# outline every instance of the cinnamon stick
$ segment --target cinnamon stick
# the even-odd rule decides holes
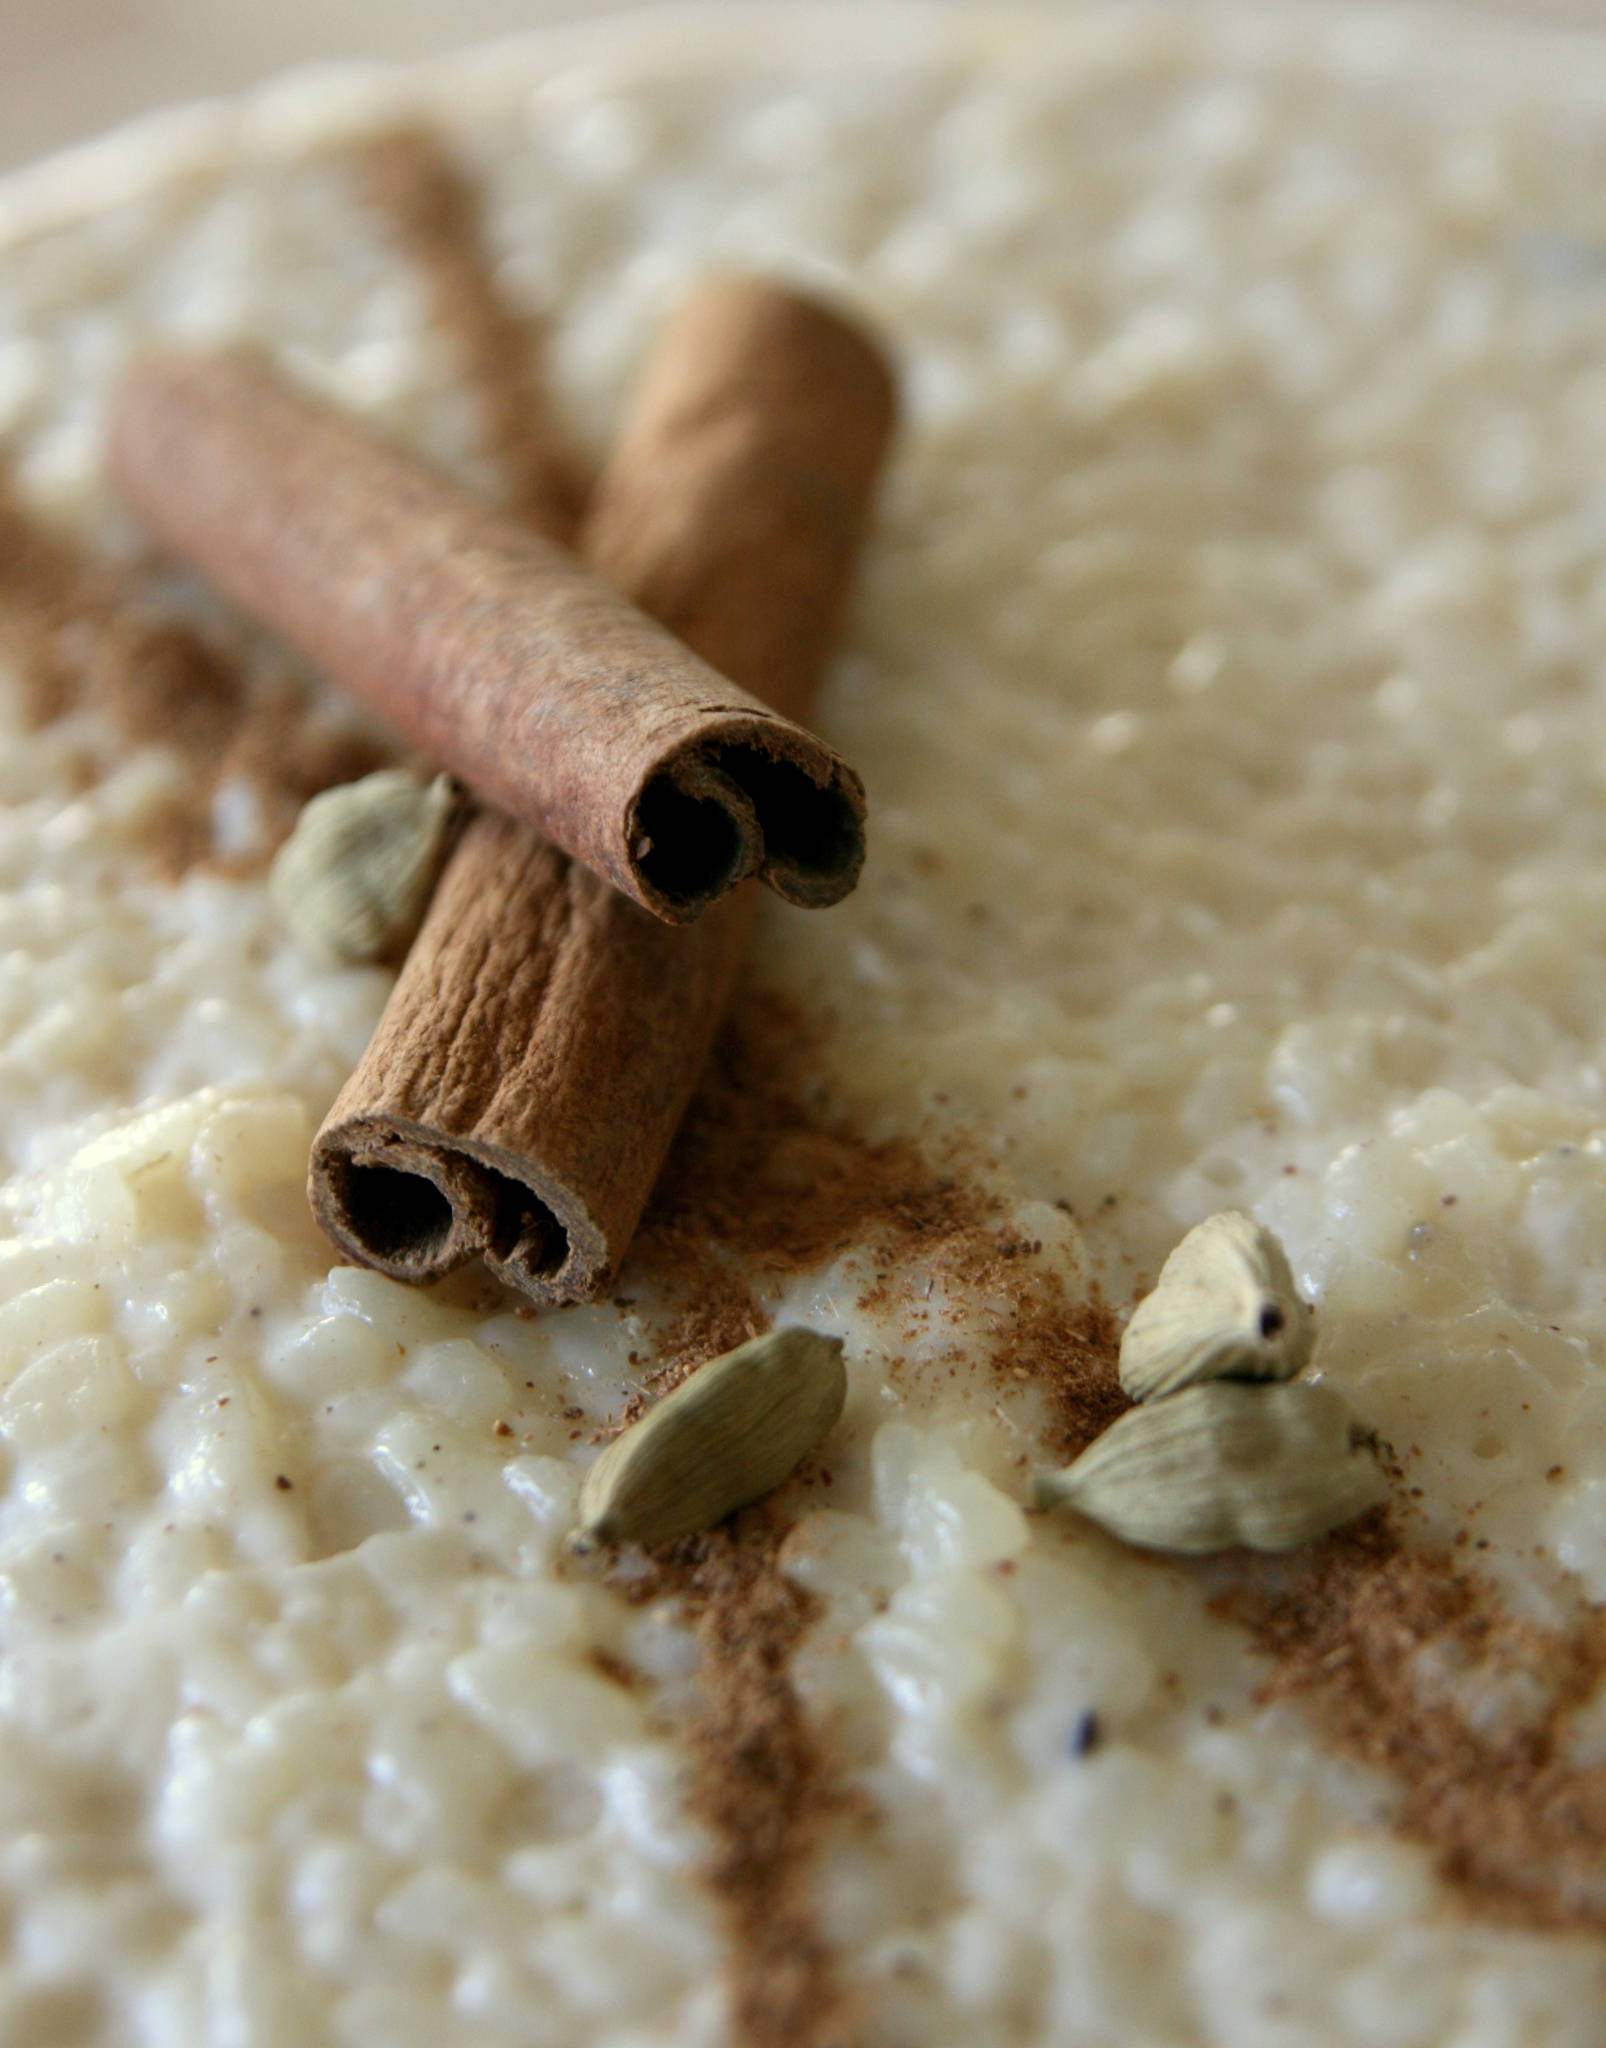
[[[686,923],[750,874],[798,905],[826,906],[852,889],[863,860],[864,797],[858,775],[820,740],[730,680],[548,538],[480,504],[445,476],[380,443],[337,410],[281,382],[263,360],[243,350],[201,355],[158,353],[135,365],[117,397],[111,428],[111,471],[124,496],[166,545],[201,569],[248,612],[276,629],[484,800],[523,820],[663,920]]]
[[[622,1259],[705,1061],[739,970],[757,894],[744,886],[686,929],[661,924],[524,826],[488,810],[473,820],[453,855],[369,1049],[314,1142],[309,1191],[320,1224],[350,1257],[407,1281],[430,1280],[475,1256],[537,1303],[576,1300],[596,1292]],[[647,367],[581,541],[586,559],[713,664],[787,713],[803,713],[819,681],[893,421],[893,386],[881,356],[866,338],[825,308],[761,281],[726,279],[700,288],[669,321]]]

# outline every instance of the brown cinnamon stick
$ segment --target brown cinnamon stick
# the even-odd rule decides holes
[[[282,383],[261,358],[234,350],[210,355],[155,354],[136,365],[117,397],[111,432],[111,471],[124,496],[167,546],[200,568],[246,610],[283,634],[480,796],[530,825],[661,918],[685,923],[750,874],[801,905],[829,905],[851,890],[862,863],[864,803],[859,777],[826,744],[729,680],[567,552],[527,527],[483,507],[446,477],[376,441],[338,411]]]
[[[689,929],[659,923],[521,825],[488,811],[471,822],[449,865],[369,1049],[314,1142],[309,1194],[321,1226],[351,1257],[404,1280],[430,1280],[475,1256],[536,1302],[572,1301],[597,1291],[622,1258],[694,1088],[735,981],[756,901],[751,886],[726,897]],[[804,712],[820,677],[893,421],[893,389],[884,361],[867,339],[823,307],[759,281],[728,279],[701,288],[671,319],[651,358],[582,539],[586,559],[715,665],[788,713]]]

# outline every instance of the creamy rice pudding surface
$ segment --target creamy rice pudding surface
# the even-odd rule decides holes
[[[1606,111],[1596,45],[1365,12],[929,18],[873,9],[806,19],[678,14],[553,37],[415,76],[322,76],[158,123],[0,186],[0,422],[9,486],[0,892],[2,1122],[0,1873],[9,1920],[0,2042],[126,2044],[882,2043],[1581,2044],[1606,2041],[1606,1650],[1587,1602],[1606,1600],[1606,809]],[[309,1136],[378,1017],[386,976],[312,967],[277,928],[260,870],[285,817],[249,758],[127,739],[103,689],[45,690],[40,674],[101,674],[131,604],[198,627],[280,709],[304,683],[196,588],[142,558],[101,471],[107,391],[140,344],[242,338],[495,498],[517,489],[420,261],[357,190],[347,145],[399,119],[435,125],[480,183],[501,300],[548,320],[554,402],[594,454],[662,312],[711,266],[766,268],[845,296],[895,340],[909,414],[821,726],[867,776],[873,856],[857,895],[827,915],[767,907],[749,997],[613,1301],[534,1317],[472,1278],[424,1294],[331,1262],[302,1194]],[[1022,1508],[1031,1469],[1066,1457],[1111,1417],[1115,1321],[1187,1225],[1227,1205],[1274,1227],[1319,1315],[1318,1366],[1393,1447],[1391,1520],[1278,1564],[1169,1565]],[[768,1507],[690,1555],[578,1572],[557,1560],[596,1435],[661,1370],[709,1355],[776,1316],[846,1337],[850,1406],[819,1458]],[[326,766],[376,743],[337,719]]]

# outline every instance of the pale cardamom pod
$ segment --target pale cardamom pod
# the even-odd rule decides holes
[[[1223,1211],[1207,1218],[1184,1236],[1164,1263],[1154,1290],[1136,1307],[1122,1337],[1118,1367],[1122,1387],[1140,1402],[1210,1379],[1291,1380],[1311,1358],[1315,1339],[1313,1312],[1299,1295],[1283,1246],[1273,1234],[1241,1211]]]
[[[795,1326],[772,1331],[703,1366],[606,1447],[588,1473],[580,1494],[578,1546],[627,1542],[655,1545],[706,1528],[777,1487],[821,1440],[840,1414],[847,1392],[841,1340]]]
[[[462,799],[456,784],[444,773],[427,784],[407,770],[389,769],[320,793],[305,803],[293,831],[273,861],[269,882],[271,897],[294,938],[317,955],[346,964],[369,963],[399,956],[416,934],[447,851]]]
[[[1301,1382],[1267,1386],[1216,1381],[1123,1414],[1067,1470],[1038,1476],[1033,1493],[1037,1507],[1068,1505],[1138,1548],[1200,1554],[1238,1545],[1271,1553],[1294,1549],[1363,1513],[1383,1498],[1387,1487],[1367,1432],[1339,1393],[1324,1384]]]

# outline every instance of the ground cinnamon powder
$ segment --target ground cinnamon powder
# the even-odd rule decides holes
[[[486,241],[481,194],[435,134],[426,128],[405,126],[370,138],[347,154],[359,192],[383,218],[398,249],[411,261],[427,293],[431,318],[456,352],[460,374],[474,395],[486,447],[507,482],[509,509],[552,538],[572,539],[586,494],[580,468],[553,416],[540,370],[543,352],[540,324],[516,312],[500,290]]]
[[[827,1827],[855,1808],[844,1792],[835,1762],[809,1728],[787,1666],[815,1614],[816,1602],[781,1573],[777,1556],[792,1519],[778,1505],[766,1501],[717,1528],[667,1547],[631,1596],[676,1598],[701,1647],[699,1702],[680,1734],[694,1764],[689,1810],[708,1832],[713,1846],[700,1875],[722,1907],[732,1941],[729,1987],[736,2037],[755,2048],[846,2048],[857,2036],[858,2006],[838,1983],[833,1954],[817,1928],[809,1879],[814,1853]]]
[[[908,1275],[940,1273],[946,1294],[987,1301],[998,1328],[989,1372],[1039,1389],[1047,1417],[1048,1456],[1072,1456],[1126,1405],[1115,1378],[1116,1316],[1100,1298],[1082,1299],[1007,1223],[1000,1200],[969,1176],[963,1139],[928,1149],[906,1137],[870,1143],[826,1106],[815,1026],[781,997],[755,988],[739,1004],[687,1119],[620,1281],[625,1291],[645,1282],[674,1305],[654,1369],[619,1421],[626,1422],[702,1363],[762,1330],[769,1320],[752,1289],[763,1280],[816,1267],[843,1250],[869,1251],[873,1273],[864,1299],[914,1338],[933,1313]],[[789,1658],[813,1619],[815,1602],[780,1572],[777,1555],[792,1520],[782,1495],[660,1555],[648,1579],[630,1581],[631,1597],[677,1596],[703,1648],[701,1708],[683,1734],[694,1763],[691,1807],[716,1843],[705,1874],[732,1932],[731,1996],[740,2038],[752,2048],[833,2048],[856,2037],[857,2007],[842,1989],[811,1909],[810,1867],[827,1829],[865,1821],[864,1803],[847,1798],[829,1746],[810,1728],[788,1672]]]
[[[1071,1458],[1128,1405],[1114,1374],[1119,1321],[1096,1287],[1074,1286],[1008,1223],[1002,1200],[986,1188],[965,1137],[868,1141],[826,1106],[814,1024],[775,993],[752,989],[740,1003],[690,1111],[624,1269],[623,1286],[643,1277],[680,1306],[660,1346],[665,1364],[650,1384],[663,1392],[696,1366],[760,1331],[766,1322],[752,1295],[753,1283],[818,1267],[843,1250],[867,1253],[875,1276],[862,1299],[911,1341],[925,1333],[935,1312],[907,1279],[911,1268],[942,1277],[945,1294],[987,1304],[983,1320],[993,1325],[992,1373],[1038,1389],[1047,1410],[1044,1456],[1056,1460]]]
[[[89,596],[82,590],[86,568],[66,538],[56,538],[22,508],[8,479],[0,478],[0,647],[13,667],[21,694],[21,710],[29,725],[42,725],[66,712],[75,696],[69,651],[57,645],[58,636]]]
[[[1456,1564],[1452,1551],[1409,1540],[1384,1511],[1283,1562],[1257,1564],[1220,1605],[1273,1660],[1262,1699],[1298,1698],[1323,1735],[1345,1753],[1390,1775],[1399,1788],[1398,1832],[1426,1846],[1465,1904],[1483,1914],[1533,1927],[1606,1933],[1606,1764],[1571,1761],[1567,1743],[1574,1715],[1606,1677],[1606,1610],[1584,1610],[1571,1631],[1542,1627],[1505,1614],[1494,1587]],[[1472,1726],[1459,1699],[1447,1695],[1443,1674],[1454,1680],[1460,1698],[1479,1680],[1521,1679],[1520,1708],[1491,1727]]]
[[[256,846],[250,854],[215,860],[232,873],[258,869],[290,829],[304,800],[325,787],[360,776],[396,757],[396,750],[377,734],[351,724],[340,707],[315,701],[305,681],[240,636],[228,643],[174,610],[160,578],[149,564],[118,565],[95,556],[73,537],[27,510],[0,474],[0,645],[19,677],[23,717],[38,726],[83,708],[99,709],[130,744],[162,743],[178,756],[185,770],[185,799],[164,813],[151,838],[158,867],[173,875],[214,854],[212,806],[219,791],[232,784],[250,785],[261,817]]]

